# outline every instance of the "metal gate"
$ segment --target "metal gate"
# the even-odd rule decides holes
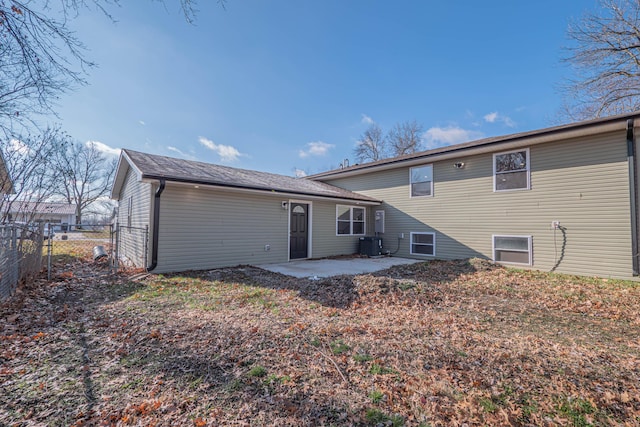
[[[101,224],[72,224],[68,225],[50,224],[45,224],[43,236],[45,245],[45,256],[49,281],[55,276],[72,276],[83,262],[93,261],[103,263],[110,267],[112,262],[114,246],[114,236],[112,224],[105,223]],[[94,251],[95,247],[101,247],[104,251],[105,256],[94,260]]]

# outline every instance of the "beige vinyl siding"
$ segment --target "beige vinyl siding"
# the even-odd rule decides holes
[[[289,209],[282,209],[282,201],[293,202],[285,197],[206,189],[168,183],[161,197],[158,261],[157,273],[173,271],[198,270],[245,264],[256,265],[289,261]],[[335,230],[335,216],[336,202],[295,199],[295,203],[306,203],[310,205],[311,237],[312,247],[308,256],[316,258],[357,252],[357,237],[337,237]],[[264,249],[269,244],[269,251]]]
[[[151,213],[150,206],[153,194],[151,185],[147,183],[139,182],[133,170],[129,168],[118,200],[118,223],[120,230],[118,235],[119,245],[119,256],[122,261],[137,267],[146,267],[145,262],[148,258],[145,253],[145,249],[149,250],[148,241],[145,240],[146,234],[143,229],[150,225],[150,217]],[[128,222],[129,204],[131,202],[131,228],[126,227]]]
[[[492,259],[492,235],[532,235],[533,268],[550,271],[559,259],[558,272],[628,278],[632,276],[630,213],[625,134],[620,132],[591,137],[530,146],[531,190],[493,192],[493,155],[489,153],[434,163],[434,197],[409,198],[409,168],[405,167],[343,179],[327,181],[332,184],[384,200],[382,207],[386,212],[386,229],[383,242],[386,250],[394,251],[401,244],[397,255],[409,257],[410,232],[436,232],[436,258],[462,258],[479,256]],[[566,233],[564,257],[562,251],[564,237],[561,230],[553,230],[550,223],[559,220]],[[465,162],[464,169],[453,168],[454,162]],[[404,239],[398,240],[398,233],[404,233]]]
[[[320,258],[330,256],[356,254],[359,249],[359,236],[337,235],[336,205],[345,206],[354,206],[363,207],[354,204],[329,202],[314,202],[313,250],[313,258]],[[369,229],[370,215],[371,207],[365,207],[365,213],[367,217],[365,226]]]
[[[168,183],[161,198],[158,251],[158,266],[155,272],[198,270],[243,264],[258,264],[288,261],[288,210],[282,209],[281,198],[230,192],[176,185]],[[269,245],[269,250],[265,250],[265,245]]]

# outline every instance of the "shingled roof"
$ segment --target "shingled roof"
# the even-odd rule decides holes
[[[260,191],[324,197],[338,199],[352,200],[358,202],[380,203],[379,200],[321,182],[269,173],[236,168],[214,164],[156,155],[125,149],[123,153],[140,174],[143,180],[159,180],[163,179],[168,182],[176,182],[207,185],[212,185],[243,190],[256,190]],[[118,185],[117,178],[114,187]]]
[[[37,214],[73,215],[76,211],[76,204],[43,202],[20,201],[16,200],[8,206],[8,210],[10,213],[29,212]]]

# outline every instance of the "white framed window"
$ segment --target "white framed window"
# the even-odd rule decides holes
[[[529,148],[524,149],[494,154],[493,157],[494,179],[494,192],[504,191],[523,190],[530,190],[530,157]]]
[[[352,206],[336,205],[336,235],[364,235],[366,228],[366,221],[365,208]]]
[[[410,168],[410,197],[418,197],[433,196],[433,165],[424,165]]]
[[[435,233],[429,232],[410,232],[410,239],[411,243],[410,252],[412,255],[416,255],[435,256],[436,251],[436,242]]]
[[[493,235],[493,253],[494,261],[502,263],[528,265],[532,265],[532,240],[531,236],[499,235]]]
[[[133,196],[130,196],[128,200],[127,215],[127,227],[131,227],[132,226],[133,200]]]

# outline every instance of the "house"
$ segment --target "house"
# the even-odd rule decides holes
[[[22,201],[16,200],[6,204],[5,208],[8,221],[26,222],[26,223],[37,222],[51,223],[55,228],[70,229],[75,224],[76,214],[76,204],[52,202],[44,202]]]
[[[357,252],[359,237],[367,231],[366,215],[367,207],[380,205],[379,200],[321,182],[142,153],[130,150],[122,150],[115,176],[111,197],[118,200],[119,253],[121,257],[138,266],[148,259],[147,269],[157,272],[164,272],[214,268],[233,265],[284,262],[290,260],[352,253]],[[341,227],[348,227],[348,234],[336,234],[336,212],[341,212],[342,218]],[[141,241],[140,229],[149,229],[147,242]]]
[[[426,260],[480,257],[519,267],[578,274],[628,278],[638,275],[638,182],[637,137],[640,113],[584,122],[469,142],[326,172],[299,179],[158,156],[123,150],[111,196],[119,201],[119,224],[149,226],[152,231],[146,251],[152,258],[149,268],[159,272],[284,261],[358,252],[361,237],[374,236],[382,243],[381,253]]]

